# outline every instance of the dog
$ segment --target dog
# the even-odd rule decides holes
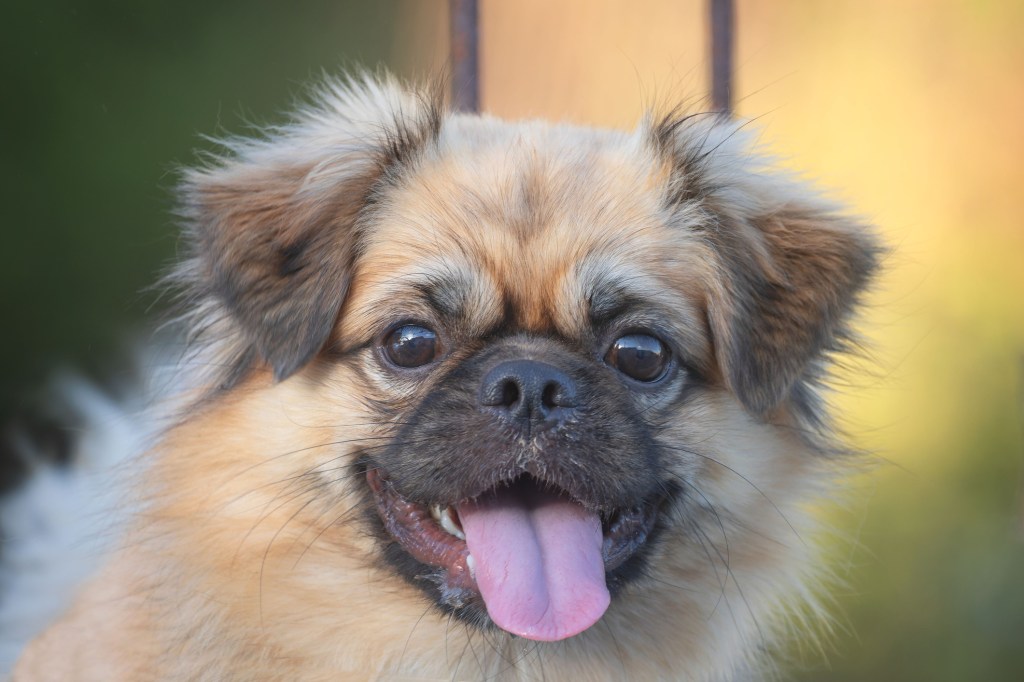
[[[155,447],[131,465],[136,511],[116,548],[62,616],[26,648],[14,680],[625,679],[727,680],[757,673],[795,614],[821,615],[815,594],[824,574],[808,505],[831,492],[845,460],[821,397],[831,361],[856,343],[850,323],[883,253],[872,231],[760,156],[743,124],[715,114],[651,113],[631,133],[448,112],[437,87],[412,88],[384,74],[327,82],[290,122],[254,139],[228,139],[222,153],[183,175],[180,212],[190,252],[169,277],[181,293],[193,367],[206,368]]]

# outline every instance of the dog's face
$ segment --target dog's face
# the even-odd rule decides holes
[[[385,639],[401,650],[424,616],[448,634],[453,616],[470,632],[499,629],[534,640],[600,641],[615,647],[676,646],[694,670],[726,670],[783,595],[802,589],[801,505],[812,497],[830,446],[814,388],[828,353],[841,349],[851,308],[874,268],[876,253],[871,237],[780,175],[765,174],[732,124],[709,117],[664,117],[630,134],[444,114],[431,100],[372,82],[330,92],[318,108],[269,141],[240,144],[231,158],[189,176],[185,194],[196,254],[180,275],[189,285],[226,371],[209,420],[178,446],[206,459],[207,492],[232,501],[212,506],[235,520],[208,532],[241,547],[211,570],[225,583],[259,565],[259,581],[229,591],[259,590],[261,607],[281,594],[277,617],[329,629],[357,608],[390,613]],[[210,453],[215,438],[232,442],[221,454]],[[425,616],[414,604],[436,604],[438,614]]]
[[[396,568],[461,617],[483,624],[487,613],[503,629],[534,639],[563,639],[591,625],[607,607],[610,594],[639,574],[661,512],[671,508],[697,463],[671,433],[692,395],[710,380],[711,350],[702,318],[699,281],[707,273],[697,235],[669,224],[655,188],[671,170],[642,166],[626,138],[570,137],[541,127],[524,136],[517,129],[469,119],[454,124],[445,155],[424,159],[373,209],[372,231],[355,266],[354,282],[341,317],[339,347],[355,349],[362,391],[374,400],[373,420],[387,426],[386,441],[359,452],[389,541],[387,555]]]

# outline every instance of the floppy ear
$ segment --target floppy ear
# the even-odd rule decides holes
[[[438,136],[441,116],[439,101],[405,92],[390,79],[379,82],[366,78],[352,83],[329,83],[321,90],[314,105],[297,113],[292,123],[274,130],[263,139],[226,142],[229,154],[207,167],[187,173],[182,186],[183,210],[193,253],[183,276],[192,299],[202,307],[227,316],[236,364],[257,356],[270,365],[279,381],[303,367],[327,342],[344,301],[359,239],[358,221],[376,191],[399,176],[402,168]]]
[[[708,303],[709,319],[719,352],[719,361],[728,384],[747,408],[758,415],[769,411],[789,397],[799,381],[816,377],[818,360],[828,352],[844,350],[849,335],[848,322],[860,294],[876,269],[879,250],[870,236],[858,224],[813,206],[792,202],[764,214],[745,218],[722,219],[712,229],[718,249],[724,285],[713,290]]]
[[[825,354],[845,349],[849,338],[848,322],[862,292],[876,270],[881,251],[870,229],[840,214],[794,178],[768,169],[766,161],[752,152],[737,122],[670,115],[651,128],[656,148],[668,156],[672,165],[666,198],[678,215],[702,217],[695,229],[703,232],[716,260],[716,280],[708,289],[707,312],[720,369],[728,386],[751,413],[763,415],[794,395],[794,390],[817,377]]]

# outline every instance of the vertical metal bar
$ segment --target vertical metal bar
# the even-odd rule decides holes
[[[733,97],[732,87],[734,44],[734,0],[710,0],[711,74],[712,95],[711,96],[713,109],[727,116],[732,115]]]
[[[452,67],[452,105],[455,110],[474,113],[479,112],[479,15],[478,0],[449,0],[450,18],[450,44]]]

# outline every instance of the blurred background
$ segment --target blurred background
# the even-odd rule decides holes
[[[795,647],[784,678],[815,680],[1024,680],[1024,388],[1024,227],[1020,205],[1024,191],[1024,3],[987,0],[838,0],[826,3],[737,1],[737,114],[755,119],[763,141],[790,167],[801,170],[879,227],[893,249],[863,325],[871,341],[871,362],[840,380],[840,409],[858,444],[878,454],[876,470],[851,480],[849,502],[824,510],[838,531],[832,547],[844,586],[835,596],[836,632],[821,646]],[[106,382],[117,381],[133,346],[146,341],[165,303],[147,291],[178,247],[171,211],[176,170],[209,145],[202,136],[245,132],[252,125],[276,121],[312,79],[354,64],[385,65],[407,77],[436,74],[447,58],[447,1],[435,0],[138,3],[125,0],[16,0],[5,5],[0,54],[2,74],[0,177],[4,213],[0,254],[0,419],[30,407],[56,368],[73,367]],[[632,127],[648,104],[700,99],[707,92],[706,17],[703,0],[516,0],[482,0],[482,108],[503,117],[546,117],[604,126]],[[0,483],[15,479],[17,463],[0,461]]]

